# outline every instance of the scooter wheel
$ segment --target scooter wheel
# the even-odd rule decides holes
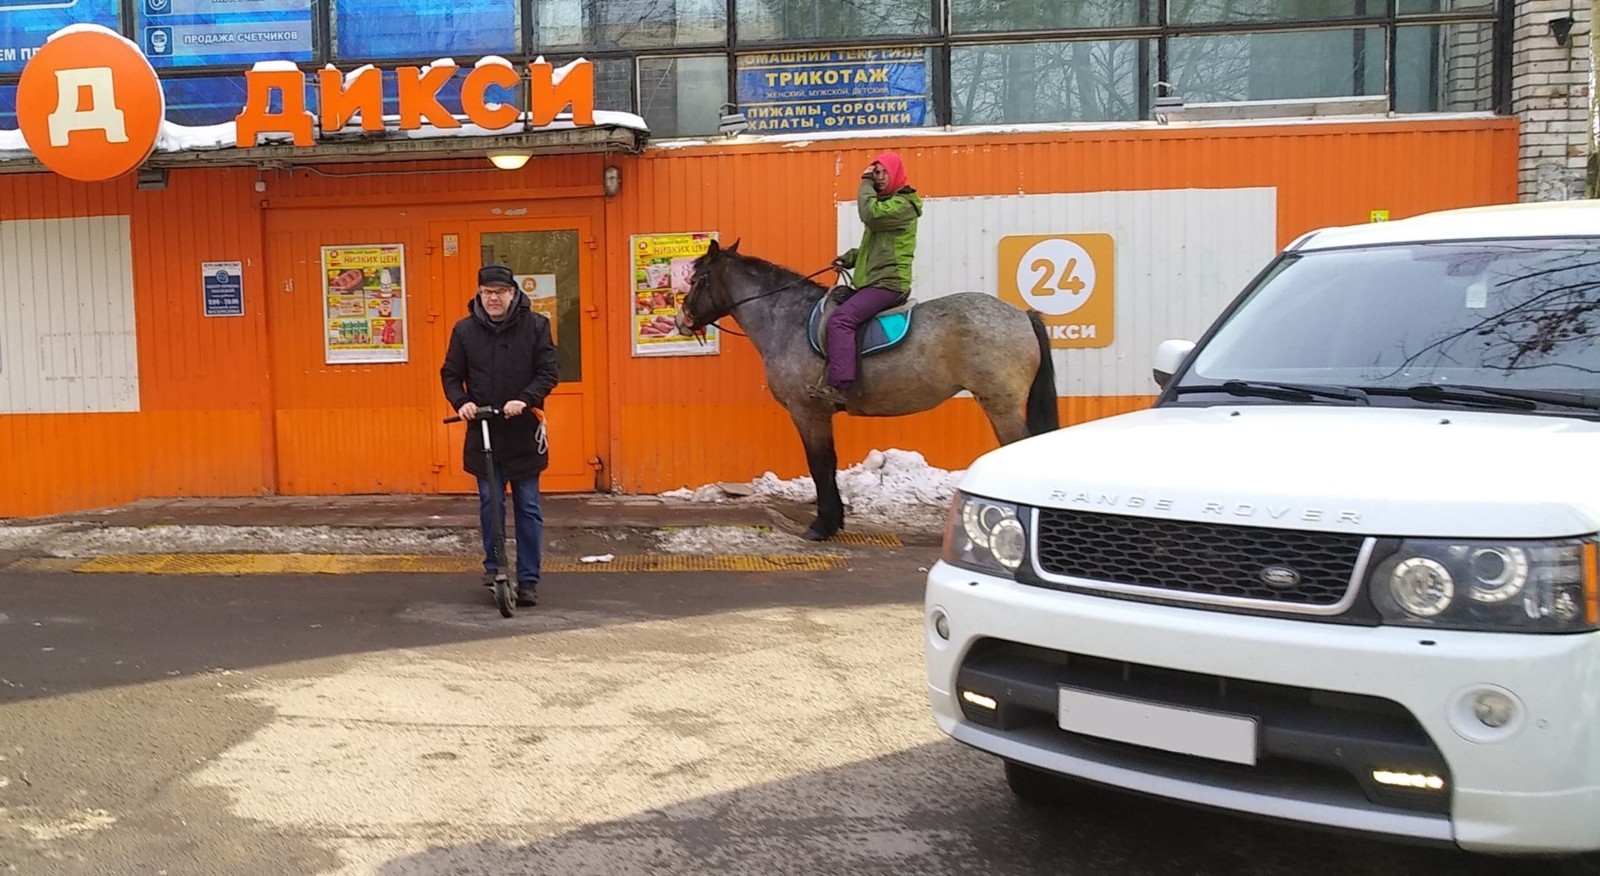
[[[499,611],[504,618],[513,618],[514,612],[516,595],[510,581],[504,578],[497,578],[494,585],[495,599]]]

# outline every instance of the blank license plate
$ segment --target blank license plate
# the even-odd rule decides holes
[[[1172,752],[1249,765],[1257,763],[1257,732],[1255,719],[1144,702],[1069,688],[1060,688],[1058,708],[1058,723],[1063,730]]]

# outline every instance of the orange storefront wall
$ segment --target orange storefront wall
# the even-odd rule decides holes
[[[601,203],[601,171],[608,161],[622,168],[622,194],[603,201],[603,222],[597,222],[602,368],[594,433],[608,483],[622,492],[652,492],[774,472],[787,478],[805,473],[804,456],[787,416],[766,391],[759,359],[744,339],[728,336],[717,357],[634,359],[629,341],[628,236],[637,233],[711,230],[743,250],[810,273],[835,255],[835,202],[852,197],[859,169],[885,147],[905,154],[919,190],[931,197],[1260,186],[1276,188],[1278,245],[1315,226],[1367,221],[1370,207],[1384,205],[1395,219],[1437,208],[1515,201],[1516,127],[1513,120],[1467,120],[836,140],[799,144],[719,144],[625,156],[542,157],[516,172],[485,172],[482,159],[265,172],[267,193],[256,193],[254,169],[174,171],[166,191],[137,191],[130,179],[87,187],[44,174],[0,176],[0,220],[117,214],[130,215],[141,401],[139,414],[0,415],[0,516],[33,515],[152,497],[430,490],[426,481],[381,478],[403,466],[398,455],[426,452],[454,467],[459,449],[432,447],[424,431],[382,423],[387,416],[432,416],[439,350],[420,342],[402,370],[352,369],[329,379],[306,338],[290,339],[267,319],[267,298],[282,292],[267,272],[273,261],[316,256],[267,252],[269,216],[359,211],[364,222],[388,210],[413,247],[426,246],[417,231],[443,211],[480,214],[533,202]],[[841,465],[850,465],[875,446],[917,449],[942,468],[963,468],[995,442],[972,402],[957,399],[923,415],[890,420],[838,418]],[[244,261],[245,317],[203,317],[199,263],[211,260]],[[1063,422],[1078,422],[1143,407],[1149,396],[1062,398]],[[417,296],[432,296],[429,258],[416,251],[406,273]],[[325,461],[327,471],[286,484],[279,460]],[[452,320],[460,303],[429,298],[429,306]]]
[[[165,191],[139,191],[131,178],[95,185],[78,184],[47,174],[0,176],[0,220],[130,215],[135,319],[138,325],[139,413],[0,415],[0,516],[37,514],[114,504],[151,496],[233,496],[259,494],[268,481],[267,364],[261,303],[261,224],[249,196],[255,174],[235,171],[193,171],[174,176],[183,182]],[[207,319],[202,313],[200,263],[212,260],[242,260],[246,293],[245,317]],[[40,297],[57,293],[40,288]]]
[[[614,300],[627,287],[626,234],[648,232],[717,231],[725,242],[742,239],[741,250],[807,273],[826,265],[836,252],[835,202],[852,198],[860,172],[882,148],[900,151],[923,197],[1240,187],[1276,187],[1278,246],[1317,226],[1366,222],[1374,205],[1384,205],[1396,219],[1430,210],[1515,201],[1517,132],[1515,120],[1442,120],[1366,123],[862,139],[653,151],[625,165],[622,193],[609,207],[609,285]],[[744,339],[725,336],[719,357],[634,360],[624,344],[613,374],[613,485],[622,492],[654,492],[724,480],[745,480],[769,470],[788,478],[806,473],[801,445],[786,414],[766,392],[760,359]],[[891,420],[837,418],[840,467],[857,462],[872,448],[897,447],[921,451],[932,465],[958,470],[997,443],[972,401],[957,398],[926,414]],[[1060,405],[1066,425],[1137,409],[1151,397],[1063,397]],[[627,338],[627,312],[619,307],[609,313],[612,336]]]

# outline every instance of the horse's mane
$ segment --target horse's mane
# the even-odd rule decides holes
[[[760,286],[766,289],[777,289],[789,285],[801,291],[806,298],[814,301],[826,293],[828,288],[793,270],[758,257],[736,252],[730,253],[725,250],[722,256],[736,259],[745,267]],[[784,292],[792,291],[786,288]]]

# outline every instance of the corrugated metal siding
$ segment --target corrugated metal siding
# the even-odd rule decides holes
[[[444,351],[435,349],[425,317],[430,308],[426,228],[393,209],[354,209],[339,211],[315,210],[270,211],[267,221],[268,285],[268,318],[274,393],[278,490],[285,494],[429,492],[433,491],[434,425],[441,419],[437,370]],[[320,261],[322,245],[404,244],[405,250],[404,288],[408,316],[409,362],[389,364],[325,364],[326,307]]]
[[[254,175],[235,171],[186,171],[173,174],[167,191],[136,191],[131,179],[97,185],[77,184],[46,174],[0,176],[0,220],[112,217],[127,224],[133,298],[132,325],[105,324],[108,332],[137,327],[138,412],[47,415],[0,415],[0,453],[13,464],[0,466],[0,516],[20,516],[115,504],[146,496],[245,495],[264,490],[263,407],[267,377],[261,342],[259,225],[249,202],[235,194],[248,191]],[[208,320],[203,316],[200,261],[245,260],[246,317]],[[88,270],[90,260],[80,252],[73,269]],[[21,272],[20,266],[0,264],[0,273]],[[44,284],[36,291],[56,294]]]
[[[302,168],[265,172],[263,178],[267,185],[266,197],[273,203],[285,198],[345,198],[345,208],[358,208],[370,200],[426,196],[459,196],[461,202],[497,197],[508,191],[592,187],[600,186],[605,162],[599,155],[539,156],[517,171],[497,170],[482,159],[427,162],[401,162],[372,165],[331,165],[314,170]]]
[[[427,295],[426,223],[432,219],[517,215],[527,197],[594,198],[606,162],[622,167],[622,193],[607,201],[598,237],[604,359],[600,435],[615,487],[637,493],[757,476],[768,469],[788,478],[806,470],[800,444],[786,415],[765,390],[760,359],[743,339],[728,337],[718,358],[634,359],[628,341],[628,234],[713,229],[742,249],[809,274],[838,252],[837,203],[852,197],[860,171],[884,147],[905,155],[913,182],[930,198],[1205,189],[1271,189],[1277,194],[1273,247],[1319,225],[1367,221],[1370,210],[1385,209],[1395,218],[1439,208],[1515,200],[1516,126],[1512,120],[1446,120],[1258,127],[856,139],[787,144],[719,144],[629,156],[538,158],[517,172],[486,171],[483,160],[264,172],[267,193],[257,194],[255,170],[175,171],[166,191],[135,191],[131,180],[84,186],[42,174],[0,177],[0,220],[128,215],[140,385],[140,414],[0,415],[0,453],[28,464],[0,466],[0,515],[35,514],[152,496],[241,495],[265,491],[429,491],[439,487],[422,472],[433,464],[458,465],[436,429],[441,330],[413,325],[412,363],[400,369],[322,365],[320,294],[311,262],[326,234],[379,235],[408,243],[409,296]],[[840,465],[855,463],[871,448],[913,448],[944,468],[962,468],[995,442],[973,402],[958,398],[919,416],[885,420],[838,419]],[[1126,321],[1095,374],[1071,375],[1075,352],[1061,355],[1074,391],[1114,394],[1063,397],[1064,421],[1076,422],[1143,407],[1150,397],[1128,392],[1147,370],[1142,344]],[[203,317],[199,262],[244,260],[246,316],[215,320]],[[1213,302],[1175,316],[1151,297],[1144,331],[1190,329]],[[1174,238],[1193,231],[1135,212],[1128,222]],[[411,314],[456,312],[456,303],[417,302]],[[274,216],[271,271],[263,248],[266,215]],[[972,259],[993,251],[992,243],[974,243]],[[285,278],[296,278],[296,292],[282,292]]]
[[[808,273],[826,264],[838,251],[836,203],[852,199],[860,172],[882,149],[893,148],[905,158],[913,185],[931,198],[1194,189],[1267,189],[1276,193],[1271,249],[1279,248],[1309,228],[1367,221],[1372,210],[1388,210],[1393,219],[1437,209],[1515,201],[1515,120],[1405,120],[1248,127],[833,140],[651,151],[624,166],[623,191],[608,213],[610,297],[627,288],[625,234],[655,232],[717,230],[725,242],[742,239],[741,250]],[[726,336],[720,357],[640,360],[613,356],[614,483],[625,492],[647,492],[755,476],[768,469],[788,478],[806,472],[801,446],[787,417],[766,391],[759,358],[744,340]],[[1188,334],[1226,294],[1216,290],[1213,299],[1170,313],[1162,299],[1148,298],[1091,374],[1077,367],[1078,351],[1059,353],[1064,389],[1105,394],[1062,398],[1063,422],[1072,423],[1137,409],[1151,401],[1130,388],[1148,384],[1148,352],[1159,337],[1136,337],[1135,322],[1148,331]],[[940,467],[962,468],[996,443],[972,401],[958,398],[922,415],[891,420],[837,419],[840,465],[852,464],[874,447],[915,448]],[[1129,223],[1175,239],[1192,230],[1197,219],[1133,214]],[[607,327],[614,337],[627,338],[626,313],[613,307]],[[974,258],[994,259],[994,241],[973,241]],[[1240,270],[1231,261],[1226,273],[1202,282],[1219,290]],[[1259,238],[1240,245],[1260,250]]]
[[[525,197],[533,190],[510,190],[501,198],[485,201],[483,191],[452,194],[440,201],[375,207],[296,207],[302,197],[321,203],[342,200],[357,205],[378,195],[360,191],[360,175],[334,185],[335,193],[313,189],[303,196],[276,196],[267,210],[268,298],[278,490],[287,494],[450,492],[474,490],[472,479],[460,472],[464,427],[439,422],[449,411],[440,386],[439,372],[451,328],[472,296],[480,254],[472,251],[471,222],[533,223],[558,216],[586,240],[599,220],[598,199]],[[325,330],[321,246],[398,243],[406,246],[405,287],[409,361],[389,364],[326,365],[322,334]],[[604,413],[573,384],[565,384],[551,401],[553,451],[547,489],[594,489],[594,474],[587,461],[600,453],[596,436],[605,430],[593,421]],[[585,325],[585,391],[598,399],[604,392],[605,348]],[[580,242],[581,282],[593,289],[600,262]],[[441,232],[460,234],[460,254],[447,258],[433,252]],[[409,185],[424,188],[476,177],[406,177]],[[439,192],[411,192],[404,196],[424,199]],[[597,182],[601,165],[591,167]]]

